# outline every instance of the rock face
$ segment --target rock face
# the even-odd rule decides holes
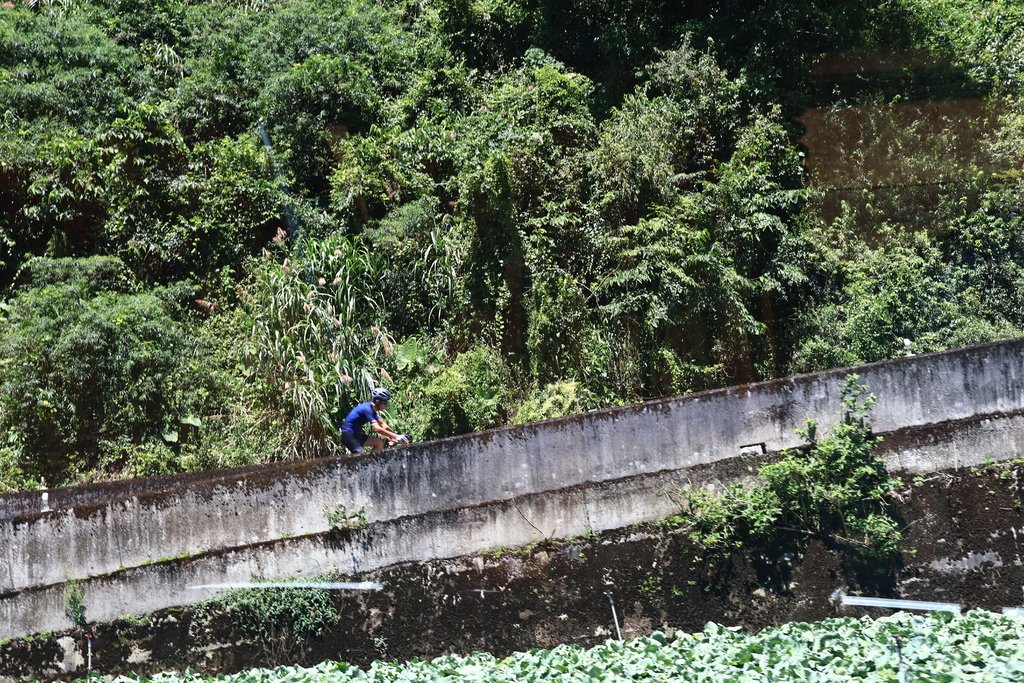
[[[619,628],[626,638],[661,629],[700,630],[708,620],[753,629],[794,620],[815,620],[843,613],[832,597],[836,590],[867,595],[961,603],[965,609],[1019,606],[1024,570],[1018,536],[1024,535],[1020,482],[1024,473],[1021,465],[993,465],[907,478],[908,496],[898,512],[906,525],[906,553],[887,562],[871,562],[826,539],[791,537],[769,547],[752,547],[724,562],[709,562],[695,554],[684,530],[648,525],[450,559],[402,564],[351,578],[382,582],[381,592],[334,592],[291,617],[270,599],[254,610],[199,606],[160,611],[146,617],[93,625],[93,669],[105,673],[148,673],[171,668],[223,672],[282,663],[311,663],[331,657],[365,665],[376,659],[429,658],[447,653],[487,650],[497,654],[564,643],[590,645],[616,635],[610,600],[614,600]],[[67,632],[5,643],[0,649],[0,680],[72,677],[84,673],[84,649],[79,631]],[[337,531],[337,541],[369,541],[369,529]],[[885,614],[884,610],[852,609],[847,614]],[[296,634],[313,632],[318,619],[323,630],[305,640]]]

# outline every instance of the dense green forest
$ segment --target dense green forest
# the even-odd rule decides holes
[[[21,0],[0,9],[0,492],[94,480],[336,454],[338,417],[378,383],[394,389],[388,421],[421,440],[673,394],[1017,336],[1024,331],[1024,8],[1015,0],[321,0]]]

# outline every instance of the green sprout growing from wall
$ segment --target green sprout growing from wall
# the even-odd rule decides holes
[[[69,580],[66,585],[65,594],[65,613],[76,628],[82,628],[87,624],[85,613],[84,595],[79,581],[75,580]]]
[[[357,509],[351,510],[343,503],[339,503],[333,506],[327,505],[324,506],[324,513],[330,530],[334,531],[359,529],[365,527],[368,523],[365,508],[361,507]]]

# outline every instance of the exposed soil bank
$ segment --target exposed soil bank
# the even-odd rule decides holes
[[[364,665],[376,659],[429,658],[451,652],[487,650],[497,654],[564,643],[591,645],[615,635],[607,591],[614,600],[624,638],[668,628],[699,630],[708,620],[755,629],[792,620],[817,620],[841,613],[831,596],[837,589],[873,595],[954,602],[991,609],[1021,604],[1024,569],[1018,536],[1024,536],[1020,483],[1024,468],[1004,465],[942,473],[907,481],[908,493],[900,512],[906,524],[906,554],[889,562],[865,562],[850,550],[825,539],[795,537],[770,548],[757,548],[719,564],[697,557],[683,530],[654,525],[472,557],[402,565],[354,578],[383,582],[382,592],[334,593],[322,613],[305,616],[326,626],[321,636],[302,641],[289,624],[215,610],[175,609],[155,613],[148,618],[93,625],[93,670],[105,673],[149,673],[170,668],[222,672],[283,663],[311,663],[332,657]],[[0,680],[71,678],[85,674],[82,633],[71,631],[9,642],[0,647]],[[257,636],[253,624],[265,630]]]

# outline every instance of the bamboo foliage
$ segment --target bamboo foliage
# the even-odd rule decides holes
[[[392,355],[392,339],[375,321],[380,314],[380,305],[373,292],[380,278],[380,266],[358,239],[338,235],[320,241],[308,240],[293,250],[298,256],[278,262],[269,258],[255,276],[255,293],[249,300],[252,322],[249,352],[260,382],[275,396],[285,423],[286,432],[281,455],[288,458],[320,456],[333,441],[335,429],[330,419],[340,408],[359,402],[384,374],[383,361]]]

